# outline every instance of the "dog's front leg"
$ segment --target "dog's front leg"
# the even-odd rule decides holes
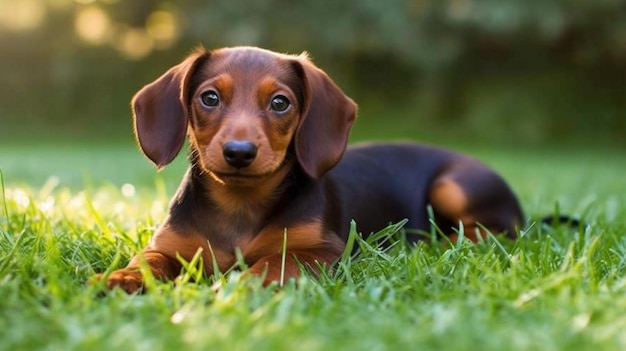
[[[342,254],[342,248],[336,247],[323,247],[325,248],[305,249],[294,251],[288,251],[284,254],[279,254],[262,257],[253,264],[249,270],[251,274],[264,277],[263,285],[267,286],[273,282],[277,282],[282,285],[290,279],[300,277],[302,267],[317,275],[321,267],[327,267],[333,264]]]
[[[192,260],[197,251],[201,249],[204,262],[212,262],[211,250],[209,249],[207,240],[201,236],[176,230],[165,224],[157,230],[150,244],[139,254],[132,258],[127,267],[115,271],[108,276],[106,284],[107,288],[111,289],[118,287],[129,293],[144,290],[144,282],[140,268],[145,264],[157,280],[174,280],[181,272],[182,266],[179,257],[188,262]],[[213,250],[217,255],[217,260],[221,262],[224,258],[219,250]],[[105,278],[100,275],[100,279]]]
[[[144,251],[141,255],[135,256],[125,268],[114,271],[107,278],[106,285],[108,289],[112,289],[118,287],[130,294],[136,292],[143,292],[144,288],[144,283],[140,267],[143,264],[142,261],[149,267],[154,277],[160,280],[172,280],[179,275],[182,267],[178,260],[170,257],[160,252],[154,251]]]

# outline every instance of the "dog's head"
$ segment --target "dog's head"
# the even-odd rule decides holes
[[[307,174],[315,179],[321,177],[338,162],[345,150],[350,128],[356,117],[356,106],[323,71],[316,67],[305,55],[291,56],[251,47],[239,47],[211,51],[199,50],[138,92],[132,102],[136,138],[143,152],[160,169],[173,160],[179,152],[187,134],[198,157],[199,167],[225,182],[259,179],[272,174],[284,165],[289,150],[294,150],[296,160]]]

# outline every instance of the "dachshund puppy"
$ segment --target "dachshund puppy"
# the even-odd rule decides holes
[[[190,147],[190,166],[170,205],[169,214],[141,255],[133,258],[126,268],[115,271],[106,278],[108,288],[119,287],[130,293],[143,289],[139,263],[144,259],[156,278],[173,279],[182,271],[177,255],[188,261],[201,249],[206,272],[213,273],[215,263],[222,272],[236,264],[236,250],[240,251],[252,274],[263,276],[266,285],[280,278],[284,238],[286,231],[286,278],[299,276],[301,264],[311,268],[332,264],[343,253],[351,219],[355,220],[359,231],[366,235],[406,218],[406,228],[427,231],[430,227],[426,208],[430,205],[440,228],[453,235],[461,221],[469,238],[475,240],[486,227],[490,232],[514,235],[523,218],[517,199],[503,180],[489,168],[470,158],[450,151],[413,143],[369,144],[346,148],[349,132],[356,117],[356,106],[325,73],[314,65],[305,55],[291,56],[251,47],[236,47],[211,51],[199,50],[140,90],[132,100],[136,139],[143,153],[160,169],[175,159],[188,136]],[[409,236],[410,241],[420,240],[418,236]]]

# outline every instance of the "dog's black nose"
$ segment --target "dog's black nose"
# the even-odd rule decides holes
[[[225,143],[223,147],[223,156],[226,162],[230,165],[236,168],[243,168],[249,166],[253,162],[256,157],[257,153],[257,146],[252,143],[248,141],[230,141]]]

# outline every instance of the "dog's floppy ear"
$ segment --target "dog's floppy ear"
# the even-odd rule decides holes
[[[187,90],[188,81],[198,65],[209,57],[209,52],[203,50],[192,54],[179,64],[173,67],[155,81],[143,87],[133,98],[131,103],[133,112],[134,130],[137,141],[143,152],[159,169],[170,163],[176,156],[184,143],[188,121]]]
[[[295,150],[298,161],[303,170],[310,176],[314,178],[320,178],[329,170],[336,165],[342,156],[346,147],[350,129],[356,117],[356,104],[347,96],[341,90],[325,73],[314,65],[302,54],[294,63],[294,67],[301,77],[304,87],[304,98],[300,123],[295,135]]]

